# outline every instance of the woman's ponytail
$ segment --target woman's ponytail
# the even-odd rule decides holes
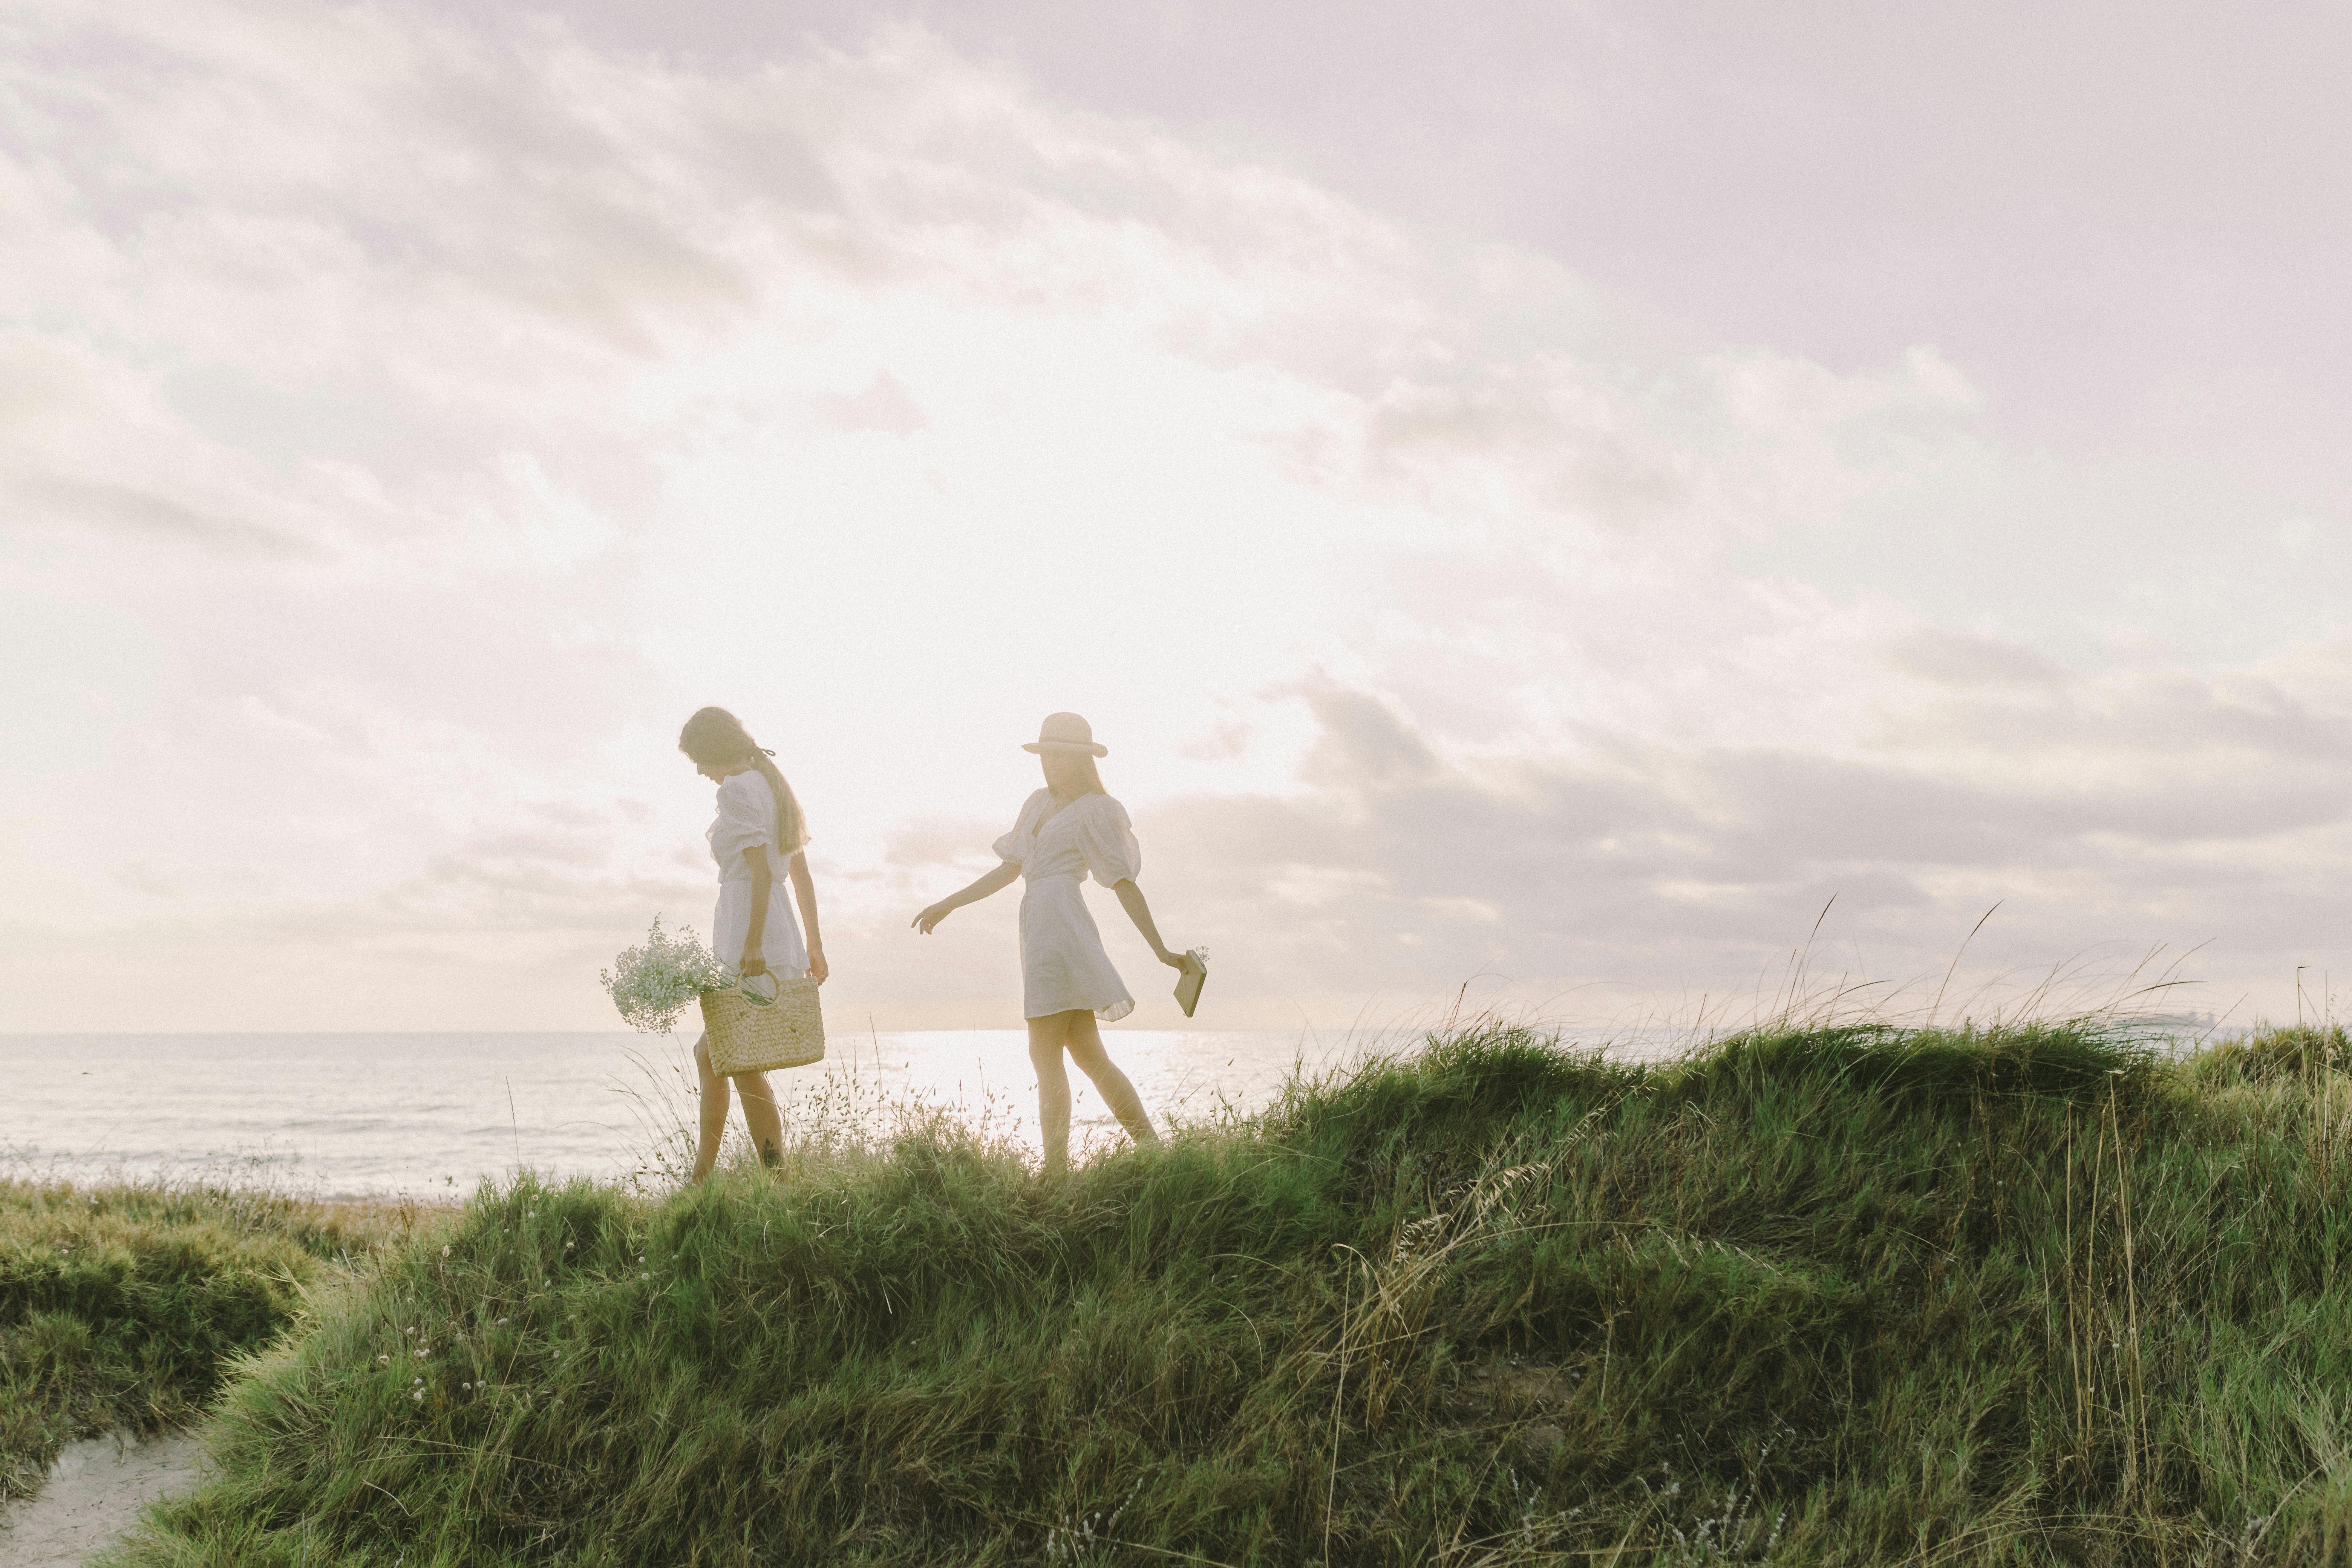
[[[734,714],[721,708],[707,707],[696,711],[680,730],[679,749],[698,764],[719,765],[747,761],[769,782],[775,803],[775,847],[778,859],[786,861],[809,840],[805,819],[795,795],[769,752],[758,746]]]
[[[775,829],[779,858],[785,860],[805,845],[809,837],[803,812],[792,788],[772,760],[772,753],[755,747],[751,755],[752,763],[769,782],[776,802]]]

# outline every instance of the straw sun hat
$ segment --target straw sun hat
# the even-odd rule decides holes
[[[1108,756],[1108,748],[1095,742],[1087,721],[1076,713],[1058,712],[1047,716],[1042,722],[1038,741],[1023,745],[1023,749],[1033,753],[1057,752],[1087,752],[1097,757]]]

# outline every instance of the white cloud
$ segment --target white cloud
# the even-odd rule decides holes
[[[1011,1014],[1010,908],[973,910],[926,944],[902,930],[910,911],[973,869],[1033,781],[1018,742],[1049,708],[1089,712],[1148,835],[1151,886],[1171,937],[1213,942],[1234,1009],[1447,991],[1474,973],[1541,985],[1721,986],[1790,940],[1829,894],[1901,963],[1946,952],[1985,902],[2011,897],[2021,944],[2247,932],[2231,962],[2253,972],[2336,906],[2311,868],[2342,863],[2343,650],[2270,648],[2235,670],[2073,660],[1997,618],[1923,614],[1939,565],[2032,467],[1981,433],[1982,394],[1931,348],[1853,375],[1772,352],[1694,344],[1612,305],[1540,257],[1415,238],[1305,181],[1134,123],[1063,110],[913,29],[722,77],[592,48],[551,27],[500,40],[390,6],[285,15],[141,4],[26,12],[1,84],[0,644],[11,678],[0,858],[10,894],[0,1026],[549,1026],[604,1022],[592,972],[656,911],[703,921],[702,788],[671,749],[684,712],[723,700],[783,754],[814,818],[841,1006],[920,1018]],[[1857,542],[1916,565],[1861,587],[1812,563]]]

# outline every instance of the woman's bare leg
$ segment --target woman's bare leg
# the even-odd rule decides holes
[[[735,1075],[733,1082],[741,1101],[746,1125],[762,1164],[772,1169],[781,1163],[782,1124],[779,1108],[764,1072]]]
[[[729,1107],[728,1079],[717,1074],[711,1066],[706,1037],[698,1037],[693,1052],[699,1081],[699,1119],[698,1140],[692,1180],[698,1183],[706,1179],[714,1166],[723,1140]]]
[[[1028,1019],[1031,1058],[1037,1076],[1045,1171],[1051,1176],[1066,1173],[1068,1163],[1068,1133],[1071,1106],[1070,1089],[1062,1058],[1070,1018],[1090,1015],[1065,1013]]]
[[[1071,1020],[1066,1037],[1069,1055],[1091,1080],[1126,1131],[1138,1145],[1157,1143],[1158,1138],[1138,1094],[1122,1070],[1109,1059],[1103,1045],[1095,1016],[1090,1011],[1064,1015]]]

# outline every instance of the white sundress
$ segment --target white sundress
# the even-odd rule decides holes
[[[753,770],[730,775],[719,784],[717,817],[706,835],[719,872],[719,892],[713,916],[713,953],[730,971],[740,962],[751,922],[752,882],[742,851],[761,844],[768,847],[772,879],[761,942],[761,957],[779,977],[793,978],[806,974],[809,960],[792,905],[788,871],[792,856],[776,853],[774,793],[762,773]]]
[[[1108,957],[1081,890],[1088,872],[1105,888],[1139,876],[1140,850],[1123,805],[1107,795],[1089,792],[1055,812],[1050,790],[1039,789],[1026,801],[1013,828],[992,847],[999,858],[1020,866],[1024,881],[1020,926],[1025,1017],[1034,1018],[1076,1010],[1091,1010],[1105,1023],[1122,1019],[1136,1005]]]

